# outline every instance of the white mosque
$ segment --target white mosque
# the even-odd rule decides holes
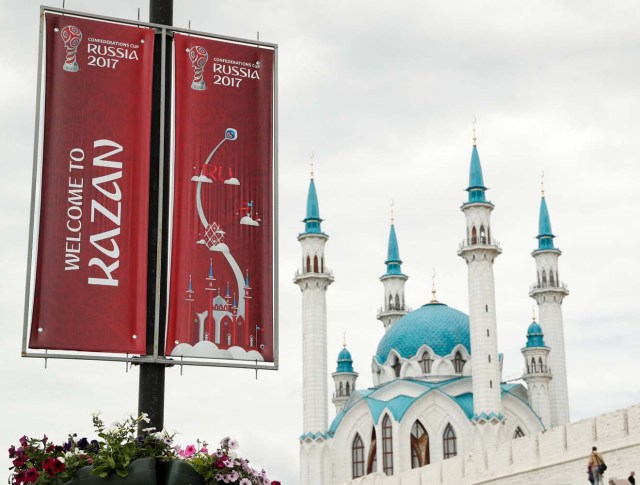
[[[537,278],[528,294],[537,302],[539,321],[530,323],[522,350],[525,366],[524,380],[527,385],[502,382],[502,355],[498,352],[493,262],[501,253],[490,220],[494,205],[486,198],[480,158],[474,138],[470,167],[468,199],[460,206],[466,220],[464,236],[457,253],[467,264],[469,305],[468,315],[437,300],[434,289],[432,300],[412,312],[406,307],[404,289],[408,276],[403,273],[395,227],[391,222],[385,273],[381,277],[384,304],[378,315],[385,331],[372,358],[371,366],[374,388],[359,389],[351,356],[346,347],[339,351],[336,370],[331,375],[336,383],[333,400],[337,416],[328,423],[328,389],[326,291],[334,279],[325,264],[324,249],[329,236],[322,231],[318,200],[313,175],[310,182],[304,231],[297,237],[302,246],[302,263],[293,280],[302,290],[303,389],[303,431],[300,437],[300,485],[337,485],[375,472],[392,475],[546,430],[569,422],[569,411],[561,303],[569,291],[559,278],[558,261],[561,252],[555,245],[544,193],[540,203],[538,245],[532,253],[537,269]]]

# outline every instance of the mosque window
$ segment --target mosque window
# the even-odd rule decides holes
[[[433,361],[430,357],[429,353],[425,351],[422,356],[420,361],[420,365],[423,373],[429,373],[431,372],[431,368]]]
[[[400,377],[401,365],[400,359],[398,358],[397,357],[392,367],[394,371],[395,377]]]
[[[544,269],[542,272],[542,286],[547,286],[547,279],[546,272]]]
[[[451,424],[447,424],[443,436],[443,453],[444,459],[448,459],[457,455],[457,440],[455,432]]]
[[[367,474],[377,472],[377,444],[375,428],[372,428],[371,443],[367,464]]]
[[[472,228],[471,243],[472,244],[477,244],[477,232],[475,226]]]
[[[518,426],[515,431],[513,437],[514,439],[524,437],[525,435],[521,428]]]
[[[387,310],[389,310],[393,309],[393,296],[391,295],[389,295],[388,302],[388,306]]]
[[[540,372],[544,372],[544,368],[542,359],[541,356],[538,360],[539,364],[539,370]]]
[[[461,354],[458,350],[455,355],[453,362],[455,371],[457,373],[461,373],[465,363],[465,359],[464,361]]]
[[[356,478],[360,477],[364,475],[364,444],[359,434],[356,434],[352,446],[352,477]]]
[[[552,286],[556,286],[555,283],[554,273],[551,270],[549,273],[550,285]]]
[[[306,261],[306,273],[311,272],[311,261],[309,256],[307,256]]]
[[[490,332],[488,328],[486,331],[487,337],[490,337]]]
[[[427,432],[419,421],[415,421],[411,430],[411,467],[416,468],[430,464],[429,439]]]
[[[481,226],[480,229],[480,243],[482,244],[486,244],[487,241],[486,240],[485,230],[484,226]]]
[[[338,395],[339,397],[343,396],[344,389],[343,388],[343,382],[340,382],[339,385]]]
[[[491,238],[490,227],[487,227],[487,239],[490,244],[491,242]]]
[[[348,381],[346,384],[346,396],[349,396],[350,394],[350,384]]]
[[[322,256],[320,261],[321,263],[321,272],[324,273],[324,259]]]
[[[533,358],[532,356],[531,363],[531,372],[534,372],[535,374],[536,368],[535,358]]]
[[[396,310],[400,310],[401,308],[400,302],[400,298],[398,294],[396,294],[395,299],[395,308]]]
[[[488,362],[491,363],[491,356],[489,353],[488,358]]]
[[[313,271],[316,273],[320,272],[319,271],[318,260],[317,256],[314,256],[314,267]]]
[[[393,475],[393,458],[392,435],[392,429],[391,422],[389,415],[385,415],[382,424],[382,445],[383,451],[382,455],[383,465],[383,472],[387,475]]]

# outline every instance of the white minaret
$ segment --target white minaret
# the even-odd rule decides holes
[[[399,248],[396,235],[394,216],[392,210],[391,222],[388,245],[386,265],[388,270],[380,278],[384,286],[384,301],[383,305],[378,312],[377,319],[382,322],[386,331],[399,319],[409,311],[405,303],[405,283],[408,277],[402,273],[401,265],[402,261],[399,254]]]
[[[337,367],[335,372],[331,374],[335,384],[335,389],[332,401],[336,408],[336,415],[341,412],[355,389],[358,373],[354,371],[352,358],[350,352],[346,349],[346,342],[338,356],[337,363]]]
[[[460,207],[466,217],[466,237],[460,245],[458,255],[466,259],[468,270],[468,281],[472,376],[473,401],[474,405],[474,422],[476,426],[476,448],[494,444],[499,441],[500,425],[504,420],[502,410],[499,360],[497,342],[495,296],[493,269],[494,260],[501,252],[499,245],[491,236],[490,214],[495,206],[485,199],[485,190],[480,161],[477,149],[474,128],[474,141],[470,166],[469,199]]]
[[[536,263],[537,279],[529,294],[538,303],[539,322],[544,332],[546,344],[550,347],[549,364],[553,373],[553,379],[550,384],[551,427],[556,427],[570,422],[565,352],[562,309],[562,301],[569,293],[565,284],[560,281],[558,270],[558,259],[561,254],[560,250],[554,246],[554,236],[552,232],[550,220],[543,188],[539,216],[538,248],[531,253]]]
[[[300,462],[300,485],[323,485],[330,482],[330,477],[326,476],[327,471],[323,466],[322,456],[328,425],[328,389],[326,289],[335,280],[325,264],[325,246],[328,236],[322,232],[318,201],[312,171],[308,195],[306,216],[304,220],[306,230],[297,237],[302,247],[302,266],[295,274],[294,283],[298,285],[302,292],[303,386],[303,432],[301,437]]]
[[[550,349],[545,345],[543,332],[541,327],[534,319],[528,328],[526,346],[521,349],[524,358],[525,368],[523,378],[527,384],[529,401],[531,408],[538,414],[547,430],[551,425],[551,413],[549,391],[549,386],[552,379],[552,374],[548,362]]]

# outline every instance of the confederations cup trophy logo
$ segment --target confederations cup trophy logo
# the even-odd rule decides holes
[[[194,73],[193,80],[191,86],[192,89],[197,90],[205,90],[206,87],[203,74],[205,66],[208,60],[208,53],[202,46],[195,46],[188,50]]]
[[[77,49],[82,39],[82,33],[79,28],[69,25],[61,29],[61,36],[64,43],[66,54],[65,62],[63,66],[63,70],[70,72],[77,72],[80,70],[76,58]]]

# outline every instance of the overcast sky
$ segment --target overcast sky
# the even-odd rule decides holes
[[[489,198],[495,205],[491,229],[504,251],[494,264],[500,352],[505,354],[503,378],[516,378],[522,374],[522,348],[533,307],[527,292],[535,277],[534,250],[542,170],[556,243],[562,250],[560,274],[571,290],[563,306],[571,415],[573,421],[640,402],[638,375],[640,288],[637,248],[640,237],[640,163],[640,12],[635,1],[546,1],[374,2],[361,0],[320,2],[224,0],[175,2],[174,25],[234,36],[279,43],[280,286],[281,370],[254,375],[253,371],[185,368],[167,370],[166,426],[181,432],[180,441],[187,443],[198,437],[213,442],[228,434],[239,440],[241,453],[287,484],[298,483],[298,437],[302,428],[300,290],[291,282],[301,255],[296,236],[302,230],[311,150],[315,151],[315,171],[323,228],[329,234],[326,261],[337,279],[327,292],[330,372],[341,347],[344,331],[359,374],[358,388],[371,386],[370,363],[384,328],[374,317],[383,300],[382,286],[391,200],[395,200],[397,233],[407,282],[407,303],[415,308],[430,300],[431,274],[435,268],[438,299],[467,313],[467,265],[455,254],[466,224],[459,208],[466,195],[473,117],[477,117],[478,146]],[[39,1],[0,1],[0,145],[2,149],[0,187],[0,309],[2,313],[0,445],[7,447],[24,434],[62,439],[70,432],[90,433],[90,412],[101,409],[108,423],[137,410],[138,370],[125,371],[125,364],[50,361],[45,371],[43,360],[20,358],[32,162]],[[124,1],[67,0],[66,8],[123,18],[148,18],[147,4]],[[4,454],[0,466],[10,466]]]

